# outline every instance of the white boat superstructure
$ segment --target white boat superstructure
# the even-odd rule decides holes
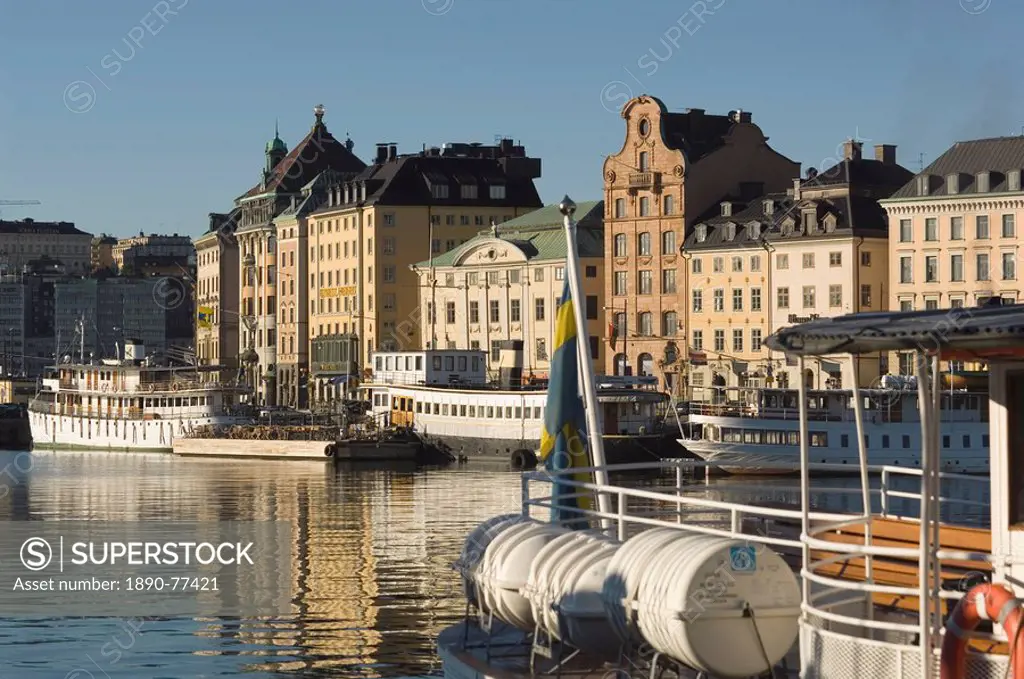
[[[54,449],[96,449],[126,451],[171,452],[174,438],[183,435],[199,425],[235,425],[250,421],[242,405],[242,397],[250,391],[246,385],[226,384],[212,379],[218,369],[192,366],[182,368],[153,366],[146,360],[142,343],[125,342],[123,359],[89,363],[66,363],[56,366],[42,379],[41,389],[28,405],[30,427],[35,448]]]
[[[796,389],[723,388],[710,390],[709,399],[690,402],[680,442],[688,451],[709,462],[722,471],[750,473],[792,472],[799,470],[799,395]],[[917,392],[907,388],[860,390],[864,440],[871,464],[920,468],[922,446]],[[944,390],[940,396],[940,464],[944,471],[964,473],[989,473],[988,394],[958,390]],[[856,465],[858,461],[858,438],[853,394],[849,389],[806,390],[808,418],[810,422],[810,459],[814,463]]]

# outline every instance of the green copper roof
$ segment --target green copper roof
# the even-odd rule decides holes
[[[553,204],[497,225],[497,238],[517,245],[530,261],[565,260],[568,251],[562,218],[557,205]],[[603,227],[603,201],[586,201],[577,204],[577,241],[580,257],[603,257],[604,250]],[[493,232],[489,228],[458,247],[434,257],[433,262],[434,267],[452,266],[459,256],[482,241],[494,238]],[[414,265],[418,267],[429,267],[430,259]]]
[[[284,142],[280,139],[277,122],[275,120],[275,136],[273,140],[269,141],[266,145],[266,152],[277,151],[287,154],[288,150]]]

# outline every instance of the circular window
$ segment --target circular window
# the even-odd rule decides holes
[[[640,136],[645,137],[649,135],[650,129],[650,123],[648,119],[645,118],[640,121],[639,126],[639,132]]]

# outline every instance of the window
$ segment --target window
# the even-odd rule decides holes
[[[614,314],[613,321],[613,335],[616,337],[625,336],[626,330],[626,313],[619,312]]]
[[[389,311],[394,310],[396,303],[396,297],[394,293],[387,293],[382,296],[382,301],[383,309]]]
[[[925,218],[925,241],[938,241],[938,222],[937,218]]]
[[[396,222],[396,218],[395,214],[389,213],[383,215],[384,226],[395,226]]]
[[[499,282],[499,271],[487,271],[487,281],[488,285],[497,285]]]
[[[585,303],[586,305],[586,318],[590,320],[594,320],[598,318],[598,295],[587,295]]]
[[[912,260],[912,256],[900,256],[900,283],[913,283]]]
[[[1016,278],[1015,253],[1011,252],[1004,252],[1002,255],[1002,280],[1015,280]]]
[[[976,256],[976,281],[986,281],[990,280],[990,266],[988,253],[978,253]]]
[[[536,358],[539,361],[544,361],[548,360],[546,348],[546,338],[537,338],[535,342],[535,346]]]
[[[445,252],[453,250],[456,246],[456,241],[453,239],[449,239],[445,241]]]
[[[539,321],[543,321],[545,318],[545,302],[544,298],[535,298],[535,320]]]
[[[479,301],[469,301],[469,321],[471,324],[475,324],[479,323]]]
[[[699,351],[703,350],[703,334],[702,330],[694,330],[692,334],[693,335],[692,342],[692,346],[694,350]]]
[[[513,269],[508,272],[509,284],[518,284],[520,281],[520,269]]]
[[[643,312],[638,315],[638,331],[641,336],[653,336],[653,314],[649,312]]]
[[[720,273],[724,271],[724,261],[722,257],[713,257],[713,273]]]
[[[489,319],[491,323],[500,323],[500,300],[491,300],[489,303]]]
[[[506,189],[505,185],[490,185],[489,189],[490,199],[495,200],[504,200],[506,197]]]
[[[842,252],[829,252],[829,263],[830,267],[840,267],[842,264]]]
[[[643,256],[651,256],[651,240],[650,233],[646,232],[638,234],[638,255]]]
[[[672,215],[674,212],[674,197],[671,195],[665,195],[663,203],[664,203],[663,214],[666,215]]]
[[[789,261],[788,258],[788,254],[777,254],[776,259],[776,268],[780,270],[787,270]]]
[[[694,313],[698,313],[702,312],[702,289],[692,289],[692,310]]]
[[[866,267],[871,266],[871,252],[861,252],[861,266]]]
[[[760,328],[755,328],[751,330],[751,351],[756,352],[760,351],[762,347],[762,332]]]
[[[755,273],[761,271],[761,257],[758,255],[753,255],[750,259],[750,271]]]
[[[1002,217],[1002,230],[1001,234],[1003,238],[1013,238],[1015,235],[1015,214],[1004,214]]]
[[[925,310],[938,310],[938,299],[926,299],[925,302]]]
[[[732,272],[743,272],[743,261],[742,257],[736,256],[732,256],[731,267]]]
[[[805,269],[814,268],[815,264],[815,260],[814,253],[804,253],[802,257],[802,267]]]
[[[732,311],[743,311],[743,289],[739,288],[734,288],[732,291]]]
[[[431,250],[433,254],[437,254],[441,252],[441,243],[440,239],[432,239],[431,244]]]
[[[461,189],[460,194],[462,199],[478,199],[478,188],[476,184],[464,184],[459,188]]]
[[[384,272],[383,281],[386,283],[395,283],[395,266],[384,266]]]
[[[510,322],[517,323],[521,321],[521,303],[519,299],[514,299],[510,301]]]
[[[938,282],[938,256],[925,256],[925,282]]]
[[[585,268],[585,278],[597,278],[597,266],[587,265]]]
[[[724,311],[724,293],[723,289],[719,288],[713,290],[713,311],[718,312]]]
[[[663,314],[662,333],[664,337],[672,337],[676,335],[678,328],[677,314],[673,311],[668,311]]]
[[[544,282],[544,271],[541,267],[534,270],[534,282]]]
[[[714,350],[717,352],[725,352],[725,331],[717,328],[714,332]]]
[[[625,200],[622,198],[617,198],[614,204],[615,208],[614,215],[615,218],[625,218],[626,216]]]
[[[963,254],[954,254],[950,256],[950,281],[962,282],[964,279],[963,258]]]
[[[964,225],[962,216],[955,216],[950,218],[950,240],[964,240]]]
[[[789,309],[789,287],[779,287],[777,290],[777,307],[780,309]]]
[[[802,294],[803,300],[803,308],[814,308],[816,305],[816,286],[803,286]]]
[[[638,281],[639,289],[638,294],[644,295],[648,295],[652,294],[652,272],[649,270],[642,270],[638,272]]]
[[[738,353],[743,351],[743,343],[744,345],[743,336],[743,329],[733,329],[733,341],[732,351]]]
[[[913,302],[910,300],[900,300],[900,312],[906,312],[913,311]]]
[[[454,302],[446,302],[446,324],[454,324],[455,322],[456,311]]]
[[[842,286],[833,284],[829,286],[829,306],[834,308],[842,306]]]
[[[758,288],[751,288],[750,293],[750,305],[751,311],[762,311],[762,301],[761,288],[757,287]]]
[[[662,269],[662,285],[661,294],[675,294],[677,290],[676,285],[676,273],[675,269]]]
[[[988,215],[980,215],[975,218],[976,224],[976,239],[987,239],[990,237],[989,220]]]
[[[565,279],[565,266],[559,266],[555,268],[555,281],[561,281]]]
[[[692,261],[691,266],[691,270],[693,274],[702,274],[703,267],[702,266],[702,259],[695,257]]]
[[[899,238],[900,242],[913,242],[913,237],[912,220],[908,219],[901,219],[899,223]]]
[[[627,238],[625,234],[616,234],[614,238],[614,255],[617,257],[627,257]]]
[[[639,216],[644,217],[650,216],[650,198],[645,196],[640,198],[639,203]]]
[[[649,156],[648,152],[644,151],[639,153],[639,168],[638,168],[640,172],[647,172],[649,168]]]
[[[613,278],[614,286],[613,294],[617,296],[623,296],[627,294],[627,271],[616,271]]]
[[[662,233],[662,255],[671,255],[676,254],[676,233],[673,231],[667,231]]]
[[[491,340],[491,361],[496,362],[500,360],[501,340]],[[487,409],[490,410],[490,407]]]

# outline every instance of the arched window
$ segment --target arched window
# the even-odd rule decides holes
[[[617,257],[627,257],[627,238],[625,234],[616,234],[614,240],[614,255]]]
[[[648,152],[644,151],[639,153],[639,172],[647,172],[649,168],[649,156]]]
[[[638,255],[645,256],[651,256],[651,236],[649,232],[643,232],[638,235]]]
[[[663,326],[662,335],[668,337],[676,336],[678,328],[677,315],[675,311],[668,311],[663,314]]]
[[[667,231],[662,234],[662,255],[672,255],[677,254],[676,249],[676,233],[673,231]]]
[[[638,334],[642,336],[653,336],[653,316],[651,312],[641,312],[638,317]]]
[[[664,198],[664,204],[663,215],[672,215],[674,212],[674,197],[671,195],[666,195]]]
[[[613,366],[614,375],[621,376],[626,374],[626,368],[627,364],[626,355],[622,353],[615,355]]]
[[[652,355],[648,353],[643,353],[638,356],[639,372],[639,376],[649,376],[654,374],[654,363]]]

